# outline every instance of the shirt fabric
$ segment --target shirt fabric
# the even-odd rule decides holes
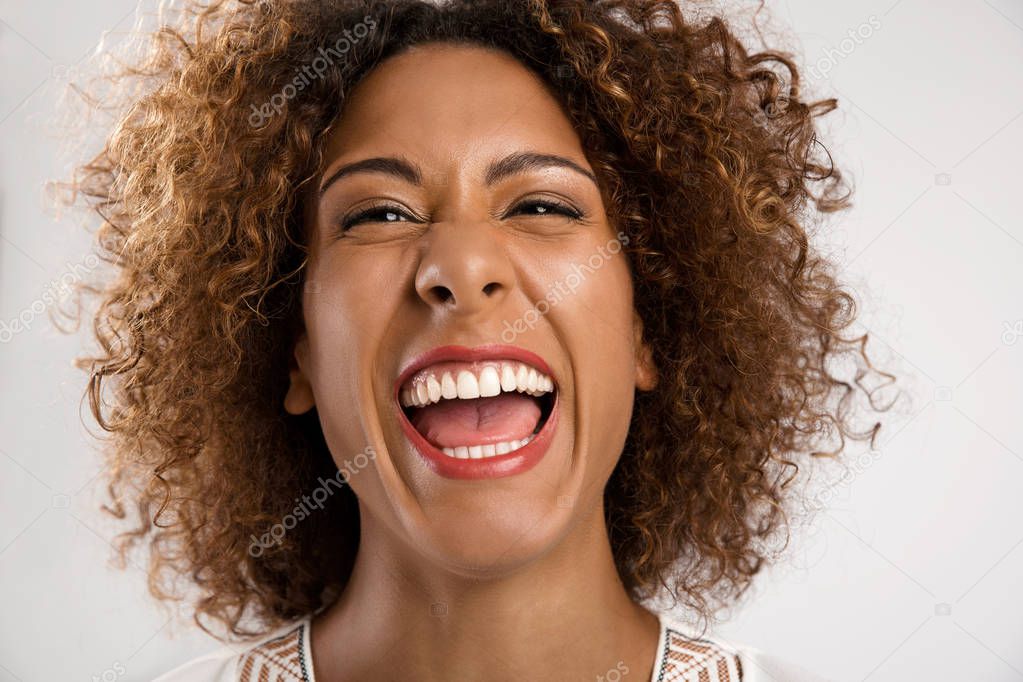
[[[711,637],[696,637],[684,626],[661,613],[659,643],[650,682],[829,682],[823,678],[753,647],[726,642],[722,639]],[[273,632],[244,650],[226,647],[195,659],[157,678],[154,682],[316,682],[313,672],[309,633],[312,614]],[[623,671],[617,670],[621,680],[628,677]]]

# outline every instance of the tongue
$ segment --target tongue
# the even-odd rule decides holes
[[[428,441],[439,447],[451,447],[475,445],[521,440],[533,432],[540,418],[540,407],[534,398],[518,393],[502,393],[497,396],[474,399],[449,399],[414,411],[410,421]]]

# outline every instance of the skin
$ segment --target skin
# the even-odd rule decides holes
[[[633,679],[649,679],[657,648],[657,617],[630,599],[616,573],[603,516],[602,491],[625,445],[635,390],[652,390],[656,378],[634,308],[628,261],[616,248],[601,191],[590,178],[566,167],[545,166],[511,174],[488,186],[484,177],[489,164],[515,152],[537,152],[565,157],[590,173],[594,171],[569,120],[538,78],[508,54],[479,47],[433,43],[412,48],[383,62],[354,90],[328,140],[320,180],[303,198],[310,254],[303,304],[304,328],[295,343],[285,408],[294,415],[316,407],[327,442],[339,467],[348,466],[370,444],[377,456],[350,478],[361,513],[361,543],[350,583],[338,601],[315,618],[312,627],[313,666],[319,682],[362,680],[538,680],[593,679],[624,663]],[[559,301],[510,342],[538,353],[550,364],[559,390],[560,420],[550,450],[532,470],[503,478],[463,481],[442,478],[427,467],[400,430],[393,390],[398,373],[412,358],[437,345],[503,343],[502,332],[552,291],[561,292]],[[348,174],[318,190],[340,167],[366,158],[402,157],[422,171],[421,185],[380,171]],[[537,209],[533,201],[565,202],[585,215],[579,220]],[[338,230],[347,217],[383,202],[389,207],[343,233]],[[601,262],[572,292],[564,285],[573,267]]]

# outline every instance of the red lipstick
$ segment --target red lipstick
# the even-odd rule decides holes
[[[447,455],[430,442],[412,425],[399,402],[400,389],[412,375],[424,368],[439,362],[452,361],[470,362],[489,360],[508,360],[522,362],[553,378],[553,373],[547,363],[538,355],[520,347],[502,344],[489,344],[470,348],[465,346],[449,345],[435,348],[417,357],[402,370],[395,384],[392,397],[398,410],[402,430],[430,469],[439,475],[450,479],[473,480],[504,477],[528,471],[539,462],[550,447],[558,420],[559,400],[556,382],[551,409],[539,432],[525,445],[505,455],[497,455],[476,459],[462,459]]]

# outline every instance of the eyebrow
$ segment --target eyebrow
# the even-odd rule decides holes
[[[586,177],[596,185],[598,180],[593,173],[568,158],[559,155],[530,152],[516,152],[488,165],[484,178],[486,186],[490,186],[509,176],[529,171],[552,167],[559,167],[569,169]],[[415,185],[422,185],[422,171],[413,163],[401,157],[374,157],[343,165],[331,174],[322,184],[318,193],[321,197],[331,185],[343,177],[361,173],[381,173],[393,176]]]

